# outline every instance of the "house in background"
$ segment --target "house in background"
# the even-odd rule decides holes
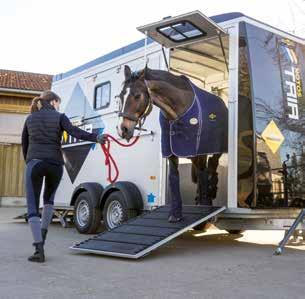
[[[8,205],[25,204],[24,197],[24,164],[21,146],[21,135],[24,122],[30,111],[30,107],[32,99],[44,90],[51,88],[52,79],[52,75],[5,70],[0,70],[0,205]]]

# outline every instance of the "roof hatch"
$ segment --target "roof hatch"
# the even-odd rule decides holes
[[[226,32],[220,27],[211,19],[202,14],[200,11],[195,11],[193,12],[174,17],[169,17],[165,18],[160,21],[143,26],[137,28],[137,29],[163,46],[167,48],[173,48],[181,46],[187,44],[196,40],[204,40],[209,39],[222,34],[226,34]]]

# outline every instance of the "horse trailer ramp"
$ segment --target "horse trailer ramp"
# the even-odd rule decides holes
[[[169,206],[162,206],[132,219],[109,231],[103,232],[87,240],[75,244],[70,248],[73,250],[89,253],[134,259],[137,259],[144,256],[185,232],[191,228],[215,216],[225,210],[225,207],[195,206],[183,206],[183,220],[177,223],[169,223],[167,219],[169,211]]]

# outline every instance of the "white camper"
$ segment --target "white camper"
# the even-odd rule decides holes
[[[248,229],[283,229],[290,226],[303,204],[305,173],[301,161],[305,161],[303,151],[304,130],[301,125],[305,115],[304,81],[305,41],[301,39],[239,13],[229,13],[209,18],[196,11],[137,28],[149,37],[124,47],[67,72],[55,76],[52,88],[63,100],[61,108],[74,123],[87,130],[108,133],[118,138],[116,129],[118,122],[119,101],[116,97],[121,91],[124,78],[123,69],[127,63],[133,70],[142,70],[147,62],[149,68],[167,70],[176,74],[183,74],[200,87],[216,94],[224,100],[229,109],[229,152],[223,155],[218,168],[219,178],[217,197],[213,204],[226,209],[217,217],[215,225],[232,232]],[[111,142],[111,152],[118,165],[119,175],[117,182],[110,184],[104,155],[100,145],[78,140],[63,134],[63,152],[65,160],[64,175],[55,197],[55,206],[58,211],[74,210],[74,221],[79,232],[94,233],[102,219],[110,230],[125,221],[148,210],[167,204],[167,162],[160,154],[160,129],[158,120],[159,110],[154,106],[136,145],[125,148]],[[196,185],[191,183],[190,161],[180,158],[181,188],[184,205],[195,205]]]

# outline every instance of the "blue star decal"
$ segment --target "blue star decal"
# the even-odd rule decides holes
[[[148,203],[154,203],[155,201],[156,196],[152,193],[148,194],[147,197]]]

